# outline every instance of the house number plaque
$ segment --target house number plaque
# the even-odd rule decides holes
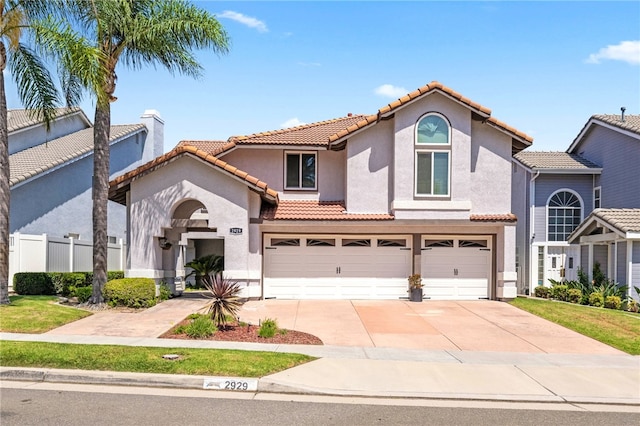
[[[243,231],[243,228],[239,228],[235,227],[237,228],[230,228],[230,231],[229,231],[231,235],[242,235]]]

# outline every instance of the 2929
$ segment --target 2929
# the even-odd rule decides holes
[[[243,381],[230,381],[228,380],[224,382],[224,389],[227,390],[247,390],[248,388],[248,383]]]

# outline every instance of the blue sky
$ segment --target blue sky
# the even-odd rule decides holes
[[[206,73],[199,81],[150,67],[136,72],[118,69],[117,103],[112,104],[112,124],[137,123],[144,109],[157,109],[165,121],[165,152],[184,139],[225,140],[229,137],[341,117],[349,113],[372,114],[391,101],[434,80],[491,109],[492,116],[534,137],[533,150],[566,150],[592,114],[606,113],[617,114],[624,105],[627,114],[640,114],[640,2],[389,2],[333,2],[204,1],[195,3],[215,14],[229,33],[232,44],[228,55],[198,52]],[[89,99],[81,105],[93,121],[93,104]],[[9,108],[20,108],[16,96],[8,91]]]

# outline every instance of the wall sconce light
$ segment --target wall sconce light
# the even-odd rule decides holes
[[[160,237],[159,240],[159,244],[160,248],[164,250],[167,250],[173,245],[169,242],[168,242],[167,238],[163,237]]]

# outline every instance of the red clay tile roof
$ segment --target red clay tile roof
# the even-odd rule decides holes
[[[358,130],[368,126],[385,116],[389,115],[398,109],[427,94],[436,91],[440,92],[446,96],[458,101],[472,110],[481,116],[486,118],[484,122],[509,134],[515,139],[526,146],[531,145],[533,138],[504,123],[490,116],[491,110],[464,97],[460,94],[438,82],[434,81],[404,96],[380,109],[376,115],[368,116],[348,128],[330,136],[330,144],[338,141]]]
[[[507,214],[497,214],[471,215],[470,218],[471,221],[486,222],[517,222],[517,217],[512,212]]]
[[[357,123],[366,117],[363,115],[349,115],[349,116],[288,128],[270,131],[244,136],[233,136],[228,140],[237,144],[260,144],[293,145],[328,146],[330,136]]]
[[[215,155],[225,150],[225,146],[229,144],[227,141],[201,140],[182,140],[176,147],[192,146],[202,151],[204,151],[212,155]]]
[[[265,220],[369,220],[393,220],[395,216],[388,214],[373,214],[349,213],[345,212],[345,206],[343,201],[291,200],[281,200],[277,206],[263,206],[261,214],[261,218]]]
[[[245,181],[251,189],[259,193],[265,198],[271,202],[278,203],[278,192],[268,187],[266,183],[244,172],[208,153],[193,146],[178,146],[171,151],[137,168],[118,177],[110,182],[109,195],[109,199],[125,205],[125,198],[131,182],[135,178],[146,174],[157,169],[169,162],[184,155],[193,155],[220,169]]]

